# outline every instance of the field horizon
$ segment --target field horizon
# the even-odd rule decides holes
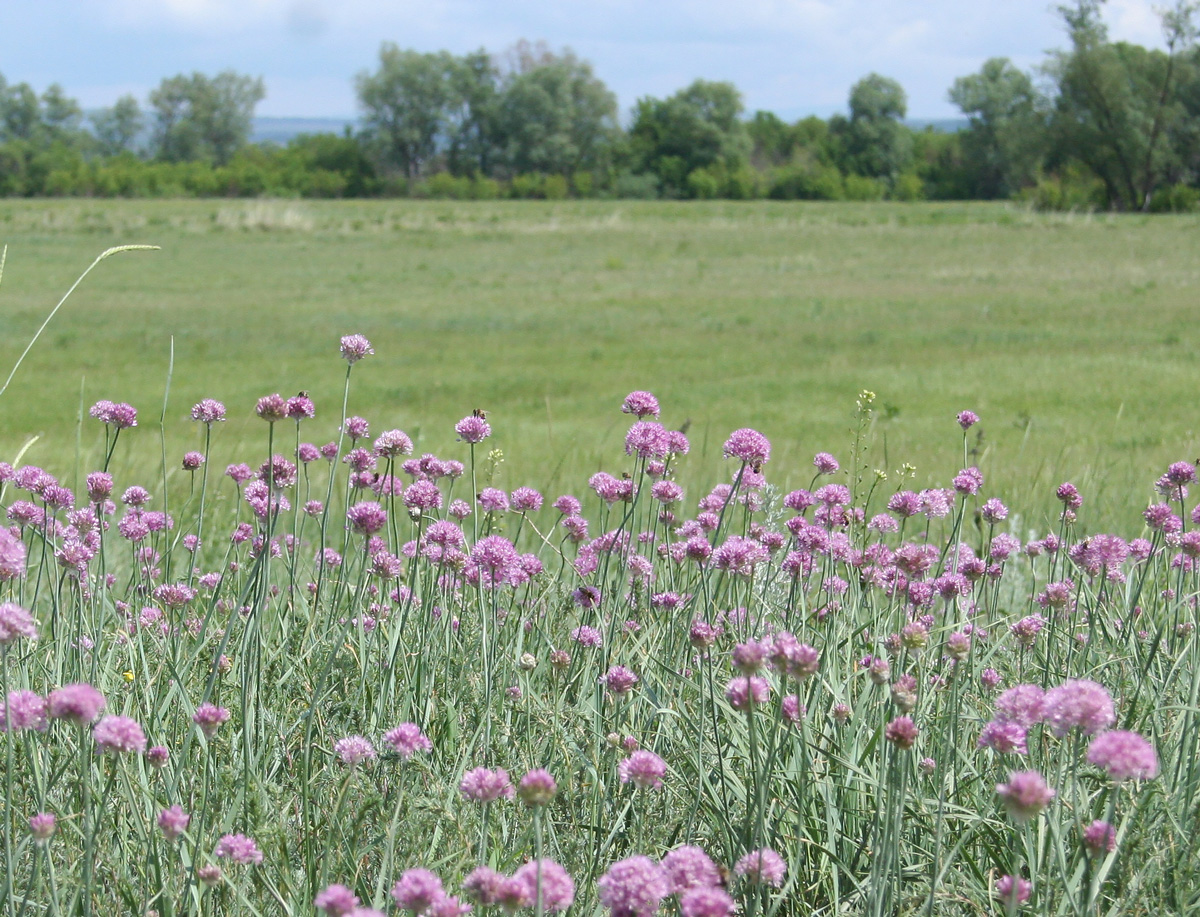
[[[164,436],[170,465],[198,440],[186,412],[220,378],[232,419],[214,440],[214,463],[230,460],[256,431],[252,405],[267,392],[309,390],[319,411],[308,437],[334,437],[343,381],[331,355],[341,334],[364,333],[377,353],[358,373],[349,409],[378,428],[403,427],[425,452],[452,449],[454,422],[475,408],[488,409],[506,460],[499,483],[512,488],[534,479],[572,491],[619,454],[624,419],[616,409],[627,391],[646,388],[659,395],[668,427],[687,425],[700,465],[736,426],[760,428],[775,445],[777,486],[806,486],[814,452],[830,451],[846,462],[855,396],[864,388],[878,394],[867,465],[891,471],[912,462],[915,486],[944,485],[958,469],[957,411],[970,408],[983,418],[972,446],[992,493],[1046,509],[1029,527],[1045,528],[1056,512],[1052,488],[1067,478],[1125,521],[1151,498],[1148,486],[1169,462],[1200,455],[1187,384],[1197,362],[1196,331],[1188,320],[1200,279],[1193,255],[1197,216],[1046,215],[1005,204],[854,204],[746,202],[115,201],[41,200],[0,203],[0,243],[9,245],[0,301],[6,321],[0,364],[10,368],[54,303],[99,252],[115,244],[155,244],[163,251],[115,257],[95,270],[51,324],[5,393],[0,457],[10,461],[36,435],[23,460],[86,474],[98,457],[75,449],[81,412],[101,398],[134,403],[142,414],[137,436],[155,436],[174,350]]]

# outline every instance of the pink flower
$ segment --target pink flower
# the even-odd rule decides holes
[[[732,917],[736,910],[736,905],[733,899],[723,888],[703,886],[689,889],[680,896],[680,917]]]
[[[38,636],[37,627],[30,613],[15,603],[8,602],[0,604],[0,647],[14,644],[21,640],[36,640]],[[0,538],[6,537],[12,539],[11,533],[4,529],[0,529],[3,534]],[[22,548],[21,557],[20,572],[23,573],[24,553]],[[0,576],[0,581],[6,578],[15,578]]]
[[[639,679],[637,675],[624,666],[612,666],[605,675],[604,682],[608,690],[619,696],[627,694],[638,683]]]
[[[441,880],[437,875],[428,870],[416,868],[405,871],[392,888],[391,894],[399,908],[418,914],[426,912],[436,902],[445,896]]]
[[[460,781],[460,791],[464,798],[480,802],[490,802],[500,798],[511,799],[515,796],[515,791],[505,770],[498,768],[494,770],[480,767],[467,772]]]
[[[385,733],[385,739],[404,760],[408,760],[418,751],[430,752],[432,748],[432,743],[422,732],[419,727],[412,723],[404,723]]]
[[[546,806],[552,801],[557,791],[557,785],[552,775],[546,769],[536,769],[528,772],[521,780],[518,786],[517,793],[521,800],[528,806],[533,807]]]
[[[46,701],[34,692],[22,690],[8,693],[6,703],[0,704],[0,732],[28,730],[44,732],[48,726]]]
[[[471,444],[477,444],[487,438],[492,432],[490,426],[483,417],[473,414],[462,419],[455,426],[455,430],[461,440]]]
[[[575,885],[571,877],[561,865],[550,859],[530,861],[518,868],[512,877],[513,881],[523,886],[529,903],[527,907],[536,907],[538,886],[540,881],[542,909],[548,912],[562,911],[570,907],[574,900]]]
[[[1027,821],[1035,816],[1048,806],[1057,793],[1049,787],[1041,774],[1033,769],[1028,771],[1010,772],[1009,783],[997,785],[996,789],[1009,812],[1015,820],[1022,822]]]
[[[1083,844],[1092,853],[1097,855],[1112,852],[1116,846],[1116,832],[1112,825],[1105,821],[1095,820],[1083,830]]]
[[[314,900],[314,907],[330,917],[345,917],[353,912],[359,904],[359,898],[346,886],[339,884],[332,884],[317,894]]]
[[[618,770],[621,783],[633,783],[636,787],[659,789],[663,786],[662,779],[666,772],[666,763],[658,756],[647,750],[638,750],[620,762]]]
[[[263,863],[263,855],[253,839],[243,834],[226,834],[220,838],[214,852],[217,858],[228,859],[235,863],[243,865]]]
[[[147,741],[140,725],[135,720],[124,716],[114,715],[104,717],[93,729],[93,738],[102,750],[113,753],[140,753],[145,750]]]
[[[177,804],[161,811],[157,819],[158,825],[164,837],[168,840],[175,840],[183,834],[190,822],[190,816]]]
[[[742,428],[732,432],[723,447],[723,456],[736,458],[751,466],[764,464],[769,460],[771,448],[769,440],[762,434],[750,428]]]
[[[786,865],[782,857],[771,848],[763,848],[746,854],[737,861],[734,869],[735,873],[746,878],[753,885],[770,885],[777,888],[781,886],[786,875]]]
[[[1055,736],[1063,737],[1073,728],[1079,728],[1085,735],[1092,735],[1111,726],[1115,721],[1115,713],[1112,699],[1107,690],[1097,683],[1086,680],[1069,680],[1045,694],[1045,719]]]
[[[650,392],[638,390],[632,392],[625,398],[621,408],[621,412],[632,414],[640,419],[647,417],[659,418],[660,412],[660,405],[655,396]]]
[[[56,828],[56,819],[53,814],[45,812],[40,812],[29,818],[29,825],[31,833],[36,841],[41,842],[47,841],[54,833]]]
[[[726,687],[725,695],[733,709],[742,712],[747,712],[755,706],[766,703],[770,695],[770,686],[764,678],[757,676],[740,676],[730,680]]]
[[[207,740],[214,738],[220,726],[230,719],[230,710],[207,702],[200,705],[196,710],[193,716],[193,721],[200,727]]]
[[[334,745],[334,752],[343,764],[353,767],[365,761],[374,760],[377,756],[376,751],[371,742],[363,736],[357,735],[351,735],[338,740]]]
[[[661,902],[670,892],[670,883],[666,871],[647,857],[639,855],[614,863],[597,882],[600,903],[610,909],[612,917],[650,917],[658,911]]]
[[[226,421],[226,409],[222,403],[213,399],[203,399],[191,408],[191,417],[193,421],[209,424]]]
[[[666,870],[671,882],[671,892],[681,893],[695,887],[707,887],[716,886],[721,883],[721,876],[716,866],[703,849],[697,846],[686,845],[675,848],[661,859],[661,866]]]
[[[1158,776],[1159,766],[1156,754],[1150,743],[1138,733],[1118,730],[1101,733],[1091,741],[1087,755],[1088,762],[1104,768],[1112,780],[1119,782],[1129,779],[1150,779]]]
[[[358,334],[350,334],[342,337],[340,341],[340,351],[342,356],[348,364],[352,365],[366,356],[375,354],[370,342],[365,336]]]
[[[885,738],[901,750],[911,749],[915,742],[919,731],[910,717],[906,716],[901,716],[890,722],[885,728]]]
[[[1014,906],[1028,900],[1032,891],[1032,884],[1026,879],[1011,875],[1006,875],[997,879],[995,889],[997,898],[1007,905]]]

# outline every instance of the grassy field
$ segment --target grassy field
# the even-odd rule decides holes
[[[487,409],[506,459],[500,484],[580,491],[587,473],[614,466],[627,420],[617,409],[628,390],[644,387],[660,396],[667,425],[689,423],[693,449],[711,460],[731,428],[760,428],[775,445],[772,480],[781,486],[807,486],[813,452],[827,450],[847,461],[855,394],[867,388],[878,394],[870,465],[894,470],[907,461],[917,466],[915,485],[946,484],[961,462],[954,413],[970,407],[983,417],[976,460],[989,478],[984,491],[1045,512],[1025,524],[1042,530],[1057,511],[1052,487],[1068,478],[1109,516],[1088,523],[1128,527],[1167,462],[1200,455],[1194,408],[1200,332],[1193,318],[1200,286],[1200,217],[1035,215],[1010,206],[971,204],[268,202],[0,202],[0,243],[9,245],[0,298],[0,363],[5,375],[53,304],[101,249],[120,243],[157,243],[162,252],[121,256],[102,264],[56,318],[0,402],[0,458],[11,460],[33,434],[41,437],[23,459],[60,470],[74,466],[78,415],[99,398],[133,402],[142,412],[137,437],[156,437],[174,341],[174,367],[165,417],[166,449],[171,464],[201,436],[186,420],[190,404],[214,393],[229,404],[231,420],[217,438],[214,462],[248,459],[237,450],[255,434],[254,401],[268,392],[309,390],[319,410],[305,437],[320,442],[334,437],[344,373],[336,345],[342,333],[366,333],[377,355],[356,367],[349,410],[371,419],[374,431],[400,426],[425,450],[457,453],[452,423],[478,406]],[[85,431],[79,470],[97,466],[97,430]]]

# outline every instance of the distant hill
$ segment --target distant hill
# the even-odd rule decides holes
[[[970,125],[967,118],[953,118],[931,119],[909,118],[904,123],[912,129],[919,131],[928,128],[940,133],[952,133],[967,129]]]
[[[258,117],[254,117],[250,140],[254,143],[276,143],[284,146],[293,138],[301,134],[331,133],[342,134],[346,128],[357,129],[359,122],[353,118]],[[969,121],[964,118],[951,118],[933,119],[911,118],[905,120],[905,124],[914,130],[923,130],[928,127],[937,132],[951,133],[966,129]]]
[[[254,117],[250,139],[252,143],[260,143],[271,142],[283,145],[296,136],[303,134],[328,133],[342,134],[347,127],[354,129],[358,122],[352,118]]]

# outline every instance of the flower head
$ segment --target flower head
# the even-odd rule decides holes
[[[56,819],[53,814],[46,812],[40,812],[30,817],[29,822],[30,831],[36,841],[43,842],[47,841],[54,834],[56,827]]]
[[[665,870],[648,857],[639,855],[614,863],[597,882],[600,903],[610,909],[612,917],[649,917],[657,912],[661,902],[671,891],[670,881]]]
[[[919,731],[911,718],[907,716],[900,716],[891,721],[885,728],[885,738],[899,749],[904,750],[910,749],[915,743]]]
[[[415,723],[403,723],[386,733],[384,738],[404,760],[408,760],[418,751],[428,752],[432,750],[432,744]]]
[[[529,907],[536,907],[538,889],[540,884],[542,910],[549,912],[563,911],[570,907],[574,900],[575,890],[574,881],[562,866],[549,858],[527,862],[517,869],[510,880],[523,886]]]
[[[473,413],[459,421],[455,426],[455,430],[461,440],[471,444],[477,444],[491,435],[491,428],[484,418]]]
[[[1098,855],[1111,852],[1116,848],[1116,832],[1112,825],[1105,821],[1095,820],[1083,830],[1083,844],[1092,853]]]
[[[207,702],[200,705],[193,715],[193,720],[200,728],[207,739],[214,738],[220,726],[230,719],[230,710]]]
[[[632,414],[640,419],[647,417],[659,418],[660,412],[660,406],[656,397],[650,392],[637,390],[628,394],[622,403],[621,412]]]
[[[0,703],[0,732],[28,730],[44,732],[48,726],[46,701],[35,692],[24,690],[9,692],[5,703]]]
[[[662,779],[666,773],[667,766],[663,759],[652,752],[643,749],[635,751],[628,757],[621,761],[618,767],[619,776],[622,783],[633,783],[636,787],[659,789],[663,786]]]
[[[373,355],[374,351],[368,339],[360,334],[350,334],[342,337],[340,341],[340,353],[350,366],[368,355]]]
[[[1158,776],[1159,766],[1154,748],[1146,739],[1136,732],[1116,730],[1101,733],[1091,741],[1087,754],[1087,761],[1104,769],[1112,780],[1119,782],[1129,779],[1150,779]]]
[[[253,839],[243,834],[226,834],[220,838],[214,852],[217,858],[228,859],[237,864],[246,865],[255,865],[263,863],[263,855]]]
[[[38,636],[37,628],[31,614],[19,605],[10,602],[0,603],[0,646],[6,646],[14,644],[23,639],[30,640],[36,640]],[[23,570],[24,551],[22,549],[21,556]],[[7,531],[0,529],[6,535],[12,536]]]
[[[738,860],[734,868],[736,874],[745,878],[754,885],[769,885],[780,888],[786,875],[786,865],[782,857],[771,848],[762,848],[746,854]]]
[[[710,886],[702,886],[689,889],[680,896],[680,917],[732,917],[736,910],[734,899],[722,888]]]
[[[489,802],[502,798],[511,799],[516,795],[506,770],[499,768],[492,770],[480,767],[467,772],[460,781],[460,791],[464,798],[480,802]]]
[[[720,872],[704,850],[698,846],[684,845],[674,849],[661,859],[661,866],[666,870],[671,882],[671,892],[682,893],[692,888],[718,886],[721,882]]]
[[[753,466],[765,464],[769,460],[771,448],[769,440],[762,434],[750,428],[741,428],[730,434],[723,447],[723,456],[728,457],[733,457]]]
[[[526,773],[519,783],[517,790],[517,795],[527,806],[534,807],[547,806],[557,793],[557,785],[552,775],[546,769],[535,769]]]
[[[270,423],[284,420],[288,415],[288,408],[287,401],[278,392],[258,399],[255,410],[258,417]]]
[[[359,898],[346,886],[339,884],[332,884],[317,894],[313,902],[316,909],[322,911],[330,917],[346,917],[354,912],[360,902]]]
[[[17,579],[25,575],[26,565],[26,552],[23,541],[6,528],[0,527],[0,582]]]
[[[52,719],[67,719],[80,726],[85,726],[94,721],[107,702],[102,693],[90,685],[81,683],[65,685],[51,692],[47,699],[47,712]]]
[[[140,724],[128,717],[117,715],[109,715],[100,720],[93,729],[93,737],[101,750],[113,753],[140,753],[145,750],[147,741]]]
[[[1111,726],[1115,721],[1115,711],[1111,696],[1103,686],[1089,680],[1068,680],[1061,685],[1048,691],[1045,696],[1045,719],[1056,736],[1063,737],[1073,728],[1079,728],[1085,735],[1092,735]]]
[[[405,871],[392,888],[391,894],[399,908],[418,914],[426,913],[431,906],[445,895],[441,880],[437,875],[426,869],[414,868]]]
[[[190,816],[178,805],[174,805],[161,811],[157,820],[158,825],[164,837],[168,840],[175,840],[183,834],[190,822]]]
[[[1035,816],[1049,804],[1056,794],[1055,790],[1049,787],[1041,774],[1035,770],[1011,772],[1008,784],[998,784],[996,790],[1012,817],[1019,822],[1027,821]]]
[[[352,767],[366,761],[374,760],[377,756],[376,750],[370,741],[361,735],[353,735],[339,739],[334,745],[334,752],[342,763]]]
[[[210,398],[202,400],[194,405],[191,410],[191,420],[207,424],[226,421],[226,407],[220,402]]]
[[[1032,885],[1028,880],[1014,875],[1006,875],[997,879],[995,889],[996,897],[1002,901],[1006,906],[1015,906],[1028,900],[1032,891]]]

